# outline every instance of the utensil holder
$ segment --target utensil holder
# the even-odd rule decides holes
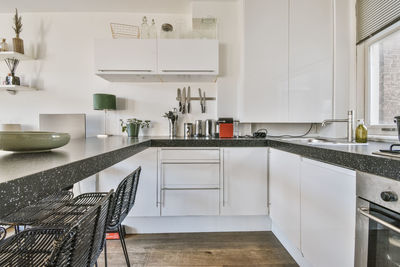
[[[169,120],[169,136],[172,137],[176,137],[177,135],[177,121],[173,121],[169,119],[168,122]]]

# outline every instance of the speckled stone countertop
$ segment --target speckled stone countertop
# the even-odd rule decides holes
[[[92,138],[71,140],[69,144],[52,152],[29,154],[12,153],[0,151],[0,217],[55,192],[67,187],[140,152],[150,147],[270,147],[297,154],[305,157],[340,166],[388,177],[400,181],[400,160],[380,156],[372,155],[372,152],[389,148],[389,143],[371,142],[367,145],[310,145],[294,140],[241,138],[237,139],[178,138],[158,137],[129,138],[120,136],[115,136],[103,139],[94,137]]]

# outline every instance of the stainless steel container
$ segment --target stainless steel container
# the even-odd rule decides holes
[[[197,137],[201,137],[203,134],[202,127],[203,129],[202,124],[203,124],[202,120],[196,120],[195,123],[195,131],[194,136]]]
[[[184,138],[188,138],[193,137],[193,124],[191,123],[184,123]]]
[[[216,129],[216,121],[211,119],[207,119],[205,122],[205,131],[204,135],[207,137],[215,137]]]

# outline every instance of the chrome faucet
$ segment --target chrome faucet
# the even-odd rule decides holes
[[[348,142],[352,142],[353,140],[353,128],[354,120],[353,115],[354,111],[353,110],[349,110],[348,113],[348,118],[346,119],[332,119],[324,120],[322,123],[322,127],[326,126],[328,124],[336,122],[346,122],[347,124],[347,140]]]

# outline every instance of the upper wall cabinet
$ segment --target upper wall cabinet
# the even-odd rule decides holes
[[[97,73],[120,73],[149,74],[157,72],[157,42],[153,39],[144,40],[136,39],[104,39],[95,41],[95,67]]]
[[[287,121],[288,117],[288,25],[288,11],[289,5],[288,0],[247,0],[243,1],[244,23],[244,52],[243,83],[239,91],[238,102],[239,117],[242,122],[278,122]]]
[[[215,81],[215,78],[218,73],[218,40],[192,40],[180,39],[172,40],[140,39],[105,39],[95,41],[95,71],[97,75],[111,81],[141,81],[180,81],[184,78],[191,77],[203,77],[195,80],[198,81],[208,81],[204,76],[211,77],[210,81]]]
[[[278,122],[319,122],[332,116],[333,74],[333,5],[332,0],[242,0],[243,6],[243,81],[239,88],[238,103],[239,119],[243,122],[273,123]]]
[[[332,117],[333,85],[333,56],[334,46],[333,31],[334,27],[333,22],[333,5],[332,0],[290,0],[289,57],[289,93],[289,121],[294,122],[319,122]]]
[[[186,74],[203,75],[218,74],[218,40],[197,40],[177,39],[173,40],[161,39],[158,42],[158,70],[160,74]]]

